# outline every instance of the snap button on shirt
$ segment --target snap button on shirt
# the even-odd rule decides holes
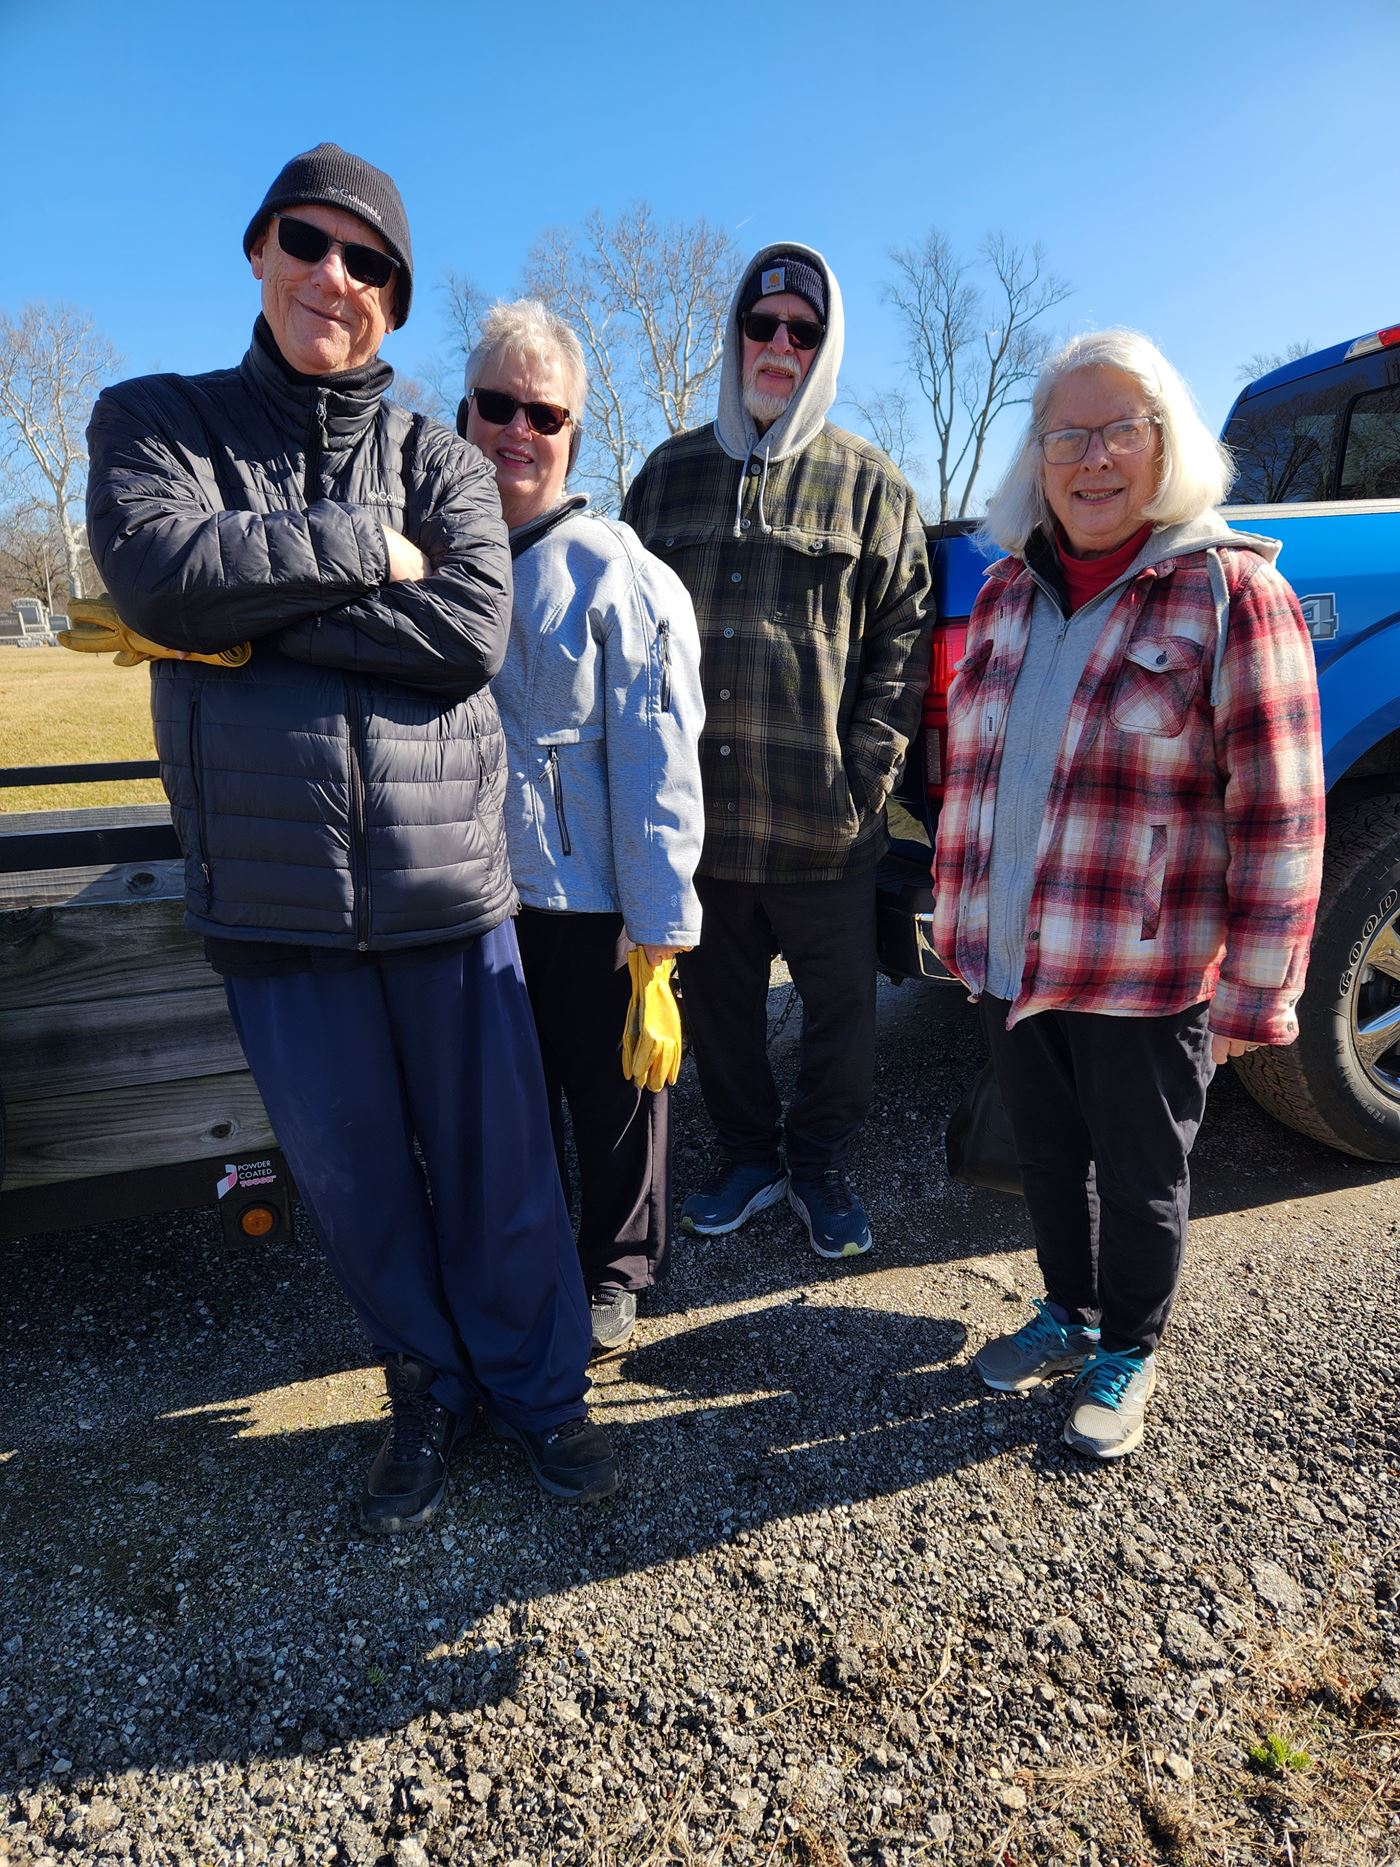
[[[731,583],[737,585],[743,582],[742,574],[736,571],[731,574]]]
[[[732,748],[727,744],[722,744],[719,748],[720,756],[727,757],[731,755]]]

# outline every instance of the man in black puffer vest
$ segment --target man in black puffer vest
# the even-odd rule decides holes
[[[123,621],[171,650],[207,652],[250,640],[253,659],[237,670],[172,658],[152,665],[156,746],[185,860],[187,923],[202,933],[276,1133],[327,1254],[386,1370],[392,1427],[369,1472],[360,1507],[366,1529],[391,1532],[427,1522],[442,1500],[451,1450],[484,1408],[493,1429],[521,1446],[541,1486],[558,1496],[606,1495],[617,1483],[609,1442],[584,1414],[591,1321],[558,1179],[531,1015],[517,955],[502,815],[506,748],[487,682],[500,666],[510,622],[510,560],[492,467],[457,435],[391,404],[379,343],[409,313],[413,261],[403,203],[390,177],[330,143],[287,163],[248,226],[243,245],[263,294],[251,347],[240,366],[196,377],[150,376],[104,391],[91,418],[88,509],[90,545]]]

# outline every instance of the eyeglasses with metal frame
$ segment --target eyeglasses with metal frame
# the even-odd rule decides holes
[[[1154,428],[1161,427],[1160,419],[1153,415],[1122,419],[1096,428],[1067,428],[1048,431],[1037,438],[1046,463],[1054,465],[1076,464],[1085,458],[1094,435],[1100,437],[1107,452],[1114,456],[1130,456],[1144,451],[1150,444]]]

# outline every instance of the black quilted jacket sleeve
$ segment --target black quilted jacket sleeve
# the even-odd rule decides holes
[[[429,560],[430,575],[419,583],[389,583],[287,626],[277,638],[277,647],[291,658],[366,674],[458,698],[476,691],[500,670],[510,624],[512,590],[509,549],[493,470],[481,454],[444,428],[427,423],[415,457],[416,473],[404,530]]]
[[[172,649],[206,652],[265,637],[291,658],[383,678],[457,699],[478,691],[501,664],[510,618],[509,552],[491,470],[479,454],[443,428],[425,423],[407,488],[404,530],[427,556],[432,572],[421,584],[385,583],[388,559],[379,512],[350,498],[274,509],[252,463],[275,453],[259,434],[257,409],[241,410],[232,371],[227,385],[228,445],[216,464],[207,425],[168,378],[141,378],[103,391],[89,425],[88,531],[93,555],[119,613],[131,627]],[[227,485],[230,472],[241,479],[233,503]]]

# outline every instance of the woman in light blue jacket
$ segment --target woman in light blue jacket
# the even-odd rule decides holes
[[[639,1090],[621,1073],[620,1042],[630,994],[627,952],[642,945],[653,962],[694,946],[700,938],[700,905],[691,879],[700,854],[704,823],[697,747],[703,720],[698,634],[690,597],[673,571],[645,550],[627,525],[588,512],[585,496],[565,494],[586,396],[586,367],[579,342],[563,320],[536,300],[493,306],[470,358],[457,427],[494,465],[514,560],[513,623],[504,665],[492,686],[509,747],[507,826],[512,874],[523,904],[515,926],[543,1053],[560,1173],[567,1187],[561,1101],[568,1101],[579,1168],[579,1252],[591,1303],[595,1351],[620,1348],[634,1329],[637,1294],[653,1286],[664,1269],[669,1230],[668,1091]]]

